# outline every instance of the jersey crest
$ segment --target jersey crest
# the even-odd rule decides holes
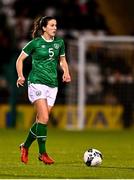
[[[54,42],[54,47],[55,49],[59,49],[59,44],[55,43]]]

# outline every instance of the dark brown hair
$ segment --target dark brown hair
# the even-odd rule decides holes
[[[42,34],[43,34],[44,31],[42,27],[46,27],[48,23],[48,21],[49,21],[56,18],[48,16],[42,16],[44,17],[39,17],[35,19],[34,24],[33,30],[32,33],[32,37],[34,38],[38,37]]]

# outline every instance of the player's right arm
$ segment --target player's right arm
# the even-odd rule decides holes
[[[25,79],[24,75],[23,74],[23,61],[26,59],[27,55],[27,54],[22,51],[18,58],[16,62],[16,68],[18,76],[17,83],[16,82],[17,87],[22,86],[24,85]]]
[[[34,40],[33,40],[29,42],[24,46],[24,49],[23,47],[22,51],[18,58],[16,62],[16,68],[18,76],[17,83],[16,82],[17,86],[17,87],[22,86],[24,85],[25,79],[25,78],[23,74],[23,62],[26,58],[28,56],[31,54],[34,48]]]

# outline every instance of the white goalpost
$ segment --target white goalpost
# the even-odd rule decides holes
[[[78,72],[77,75],[77,88],[76,93],[78,94],[77,96],[77,100],[76,104],[77,108],[77,129],[82,129],[84,128],[85,112],[85,99],[86,101],[85,88],[86,85],[85,76],[86,58],[87,44],[88,46],[94,43],[105,43],[112,44],[113,46],[113,48],[116,44],[115,49],[118,43],[120,47],[120,43],[126,44],[125,43],[132,45],[134,51],[134,37],[130,36],[105,36],[85,35],[81,35],[78,39],[77,41],[70,41],[69,44],[69,54],[71,61],[72,61],[77,58],[78,58],[77,65]],[[126,46],[125,48],[131,48],[127,46]],[[76,51],[78,52],[74,52],[74,48]],[[78,47],[75,49],[74,46]],[[74,99],[72,98],[70,97],[70,99]],[[70,100],[69,105],[71,102]],[[114,46],[113,44],[114,42]]]

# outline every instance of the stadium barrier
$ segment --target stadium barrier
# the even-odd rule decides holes
[[[122,116],[123,110],[122,106],[117,105],[115,106],[94,105],[90,105],[85,107],[85,113],[84,128],[87,129],[91,128],[100,129],[118,129],[123,127],[122,124]],[[50,126],[53,126],[64,129],[77,129],[78,125],[77,116],[77,107],[75,106],[64,106],[56,105],[53,109],[51,114],[50,117]],[[16,109],[17,111],[16,116],[15,127],[18,128],[24,129],[28,129],[34,121],[35,115],[34,108],[30,105],[18,105]],[[10,127],[11,123],[10,112],[10,106],[6,105],[0,105],[0,110],[1,108],[0,115],[1,119],[0,124],[0,128],[3,128]]]

